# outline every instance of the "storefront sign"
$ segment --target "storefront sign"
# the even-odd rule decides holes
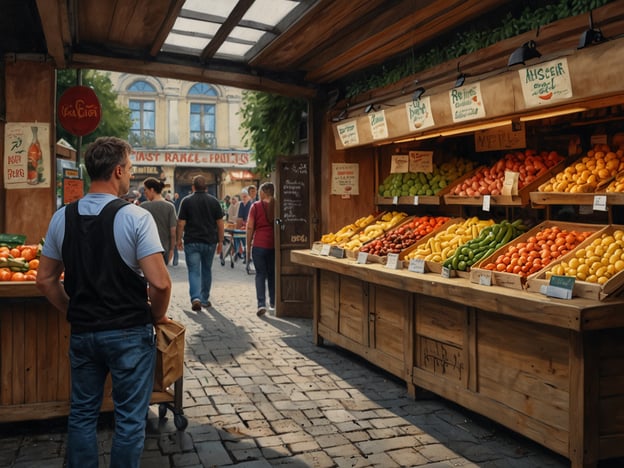
[[[369,115],[369,121],[371,129],[372,136],[374,140],[388,138],[388,130],[387,123],[384,110],[371,113]]]
[[[231,151],[227,152],[219,151],[202,150],[192,151],[159,151],[138,150],[132,152],[130,156],[133,165],[138,166],[186,166],[209,167],[220,167],[255,168],[256,164],[251,157],[251,152],[247,151]]]
[[[359,195],[359,164],[355,163],[332,163],[332,172],[331,195]]]
[[[51,183],[50,156],[50,124],[34,122],[16,123],[9,122],[5,124],[4,147],[4,184],[6,189],[37,188],[49,188]]]
[[[430,97],[425,97],[405,104],[408,122],[410,131],[417,131],[426,129],[426,128],[434,126],[435,124],[431,110]]]
[[[357,128],[357,120],[352,120],[341,124],[337,125],[336,130],[337,129],[342,145],[346,147],[355,145],[359,144],[359,138]]]
[[[57,111],[59,121],[63,128],[73,135],[80,136],[84,136],[90,134],[98,127],[101,117],[101,106],[96,94],[91,88],[84,86],[74,86],[66,90],[59,100]]]
[[[471,85],[455,88],[449,91],[449,95],[452,117],[454,123],[462,122],[486,117],[485,109],[480,88],[480,83],[476,83]]]
[[[537,65],[518,70],[525,104],[527,108],[546,105],[558,100],[573,98],[570,75],[566,57]]]

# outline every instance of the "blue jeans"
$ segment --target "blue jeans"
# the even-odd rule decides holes
[[[68,424],[67,468],[98,468],[97,424],[103,398],[105,379],[110,371],[112,381],[115,422],[115,431],[112,443],[110,468],[139,468],[144,445],[146,419],[153,388],[156,353],[154,326],[150,324],[126,329],[71,334],[69,354],[71,367],[71,406]]]
[[[179,258],[179,252],[177,246],[177,244],[174,250],[172,262],[172,263],[174,266],[178,264]]]
[[[212,265],[217,245],[218,244],[194,243],[184,245],[184,250],[188,272],[189,290],[191,301],[198,300],[204,305],[208,302],[210,295],[212,280]]]
[[[252,257],[255,268],[255,282],[258,307],[266,307],[266,285],[268,285],[269,300],[271,306],[275,306],[275,250],[257,247],[252,247]]]

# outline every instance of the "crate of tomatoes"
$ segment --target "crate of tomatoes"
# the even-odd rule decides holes
[[[41,241],[39,244],[34,244],[10,245],[4,244],[0,245],[0,282],[34,282],[36,279],[42,245]]]

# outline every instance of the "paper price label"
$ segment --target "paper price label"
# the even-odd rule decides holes
[[[490,211],[491,197],[490,195],[485,195],[483,196],[483,200],[482,207],[483,211]]]
[[[488,270],[487,270],[483,272],[479,272],[478,276],[479,282],[478,280],[478,284],[486,286],[491,286],[492,284],[492,272]]]
[[[395,253],[391,253],[386,256],[388,257],[387,258],[386,267],[392,269],[399,269],[403,266],[401,264],[400,266],[399,255]]]
[[[399,205],[398,204],[399,197],[398,196],[394,196],[393,198],[393,202],[391,202],[395,205]]]
[[[424,259],[417,258],[415,259],[411,259],[409,262],[408,267],[408,271],[416,273],[425,273],[425,263]]]
[[[450,278],[451,275],[451,271],[448,267],[444,267],[443,265],[441,272],[441,277],[446,278]]]
[[[368,253],[366,252],[359,252],[357,258],[356,263],[359,264],[366,264],[367,262]]]
[[[501,192],[504,195],[510,196],[518,194],[518,189],[519,173],[514,171],[505,171],[503,186]]]
[[[414,196],[413,204],[415,205],[419,205],[419,198],[418,196]]]
[[[322,249],[321,247],[320,255],[325,256],[329,256],[331,249],[331,245],[329,244],[323,244]]]
[[[593,205],[593,209],[596,211],[607,211],[607,197],[604,195],[596,195],[594,198]]]

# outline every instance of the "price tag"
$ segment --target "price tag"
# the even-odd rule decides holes
[[[478,273],[478,284],[486,286],[491,286],[492,284],[492,273],[490,270],[486,270]]]
[[[503,186],[501,192],[504,195],[510,196],[518,194],[518,187],[519,173],[514,171],[505,171]]]
[[[482,207],[483,211],[490,211],[491,196],[489,195],[484,195],[483,198],[483,202]]]
[[[402,267],[402,262],[399,261],[399,254],[393,253],[389,253],[387,256],[386,267],[392,269],[401,269]]]
[[[319,255],[321,251],[324,244],[316,243],[315,242],[312,246],[312,253]]]
[[[393,198],[393,202],[391,202],[395,205],[399,204],[398,203],[399,196],[398,198],[398,196],[394,196]]]
[[[366,252],[359,252],[357,258],[356,263],[361,264],[366,264],[367,262],[368,253]]]
[[[593,209],[596,211],[607,211],[607,199],[606,195],[596,195],[594,198],[593,205]]]
[[[573,290],[575,282],[575,278],[569,276],[553,275],[550,280],[549,285],[540,287],[540,292],[549,297],[553,297],[563,299],[571,299],[573,294]]]
[[[345,253],[344,249],[336,246],[331,246],[330,252],[329,255],[336,258],[343,258],[345,257]]]
[[[418,196],[414,196],[413,204],[415,205],[419,205],[419,198]]]
[[[446,278],[450,278],[451,274],[451,270],[447,267],[443,266],[441,272],[441,277]]]
[[[408,271],[409,271],[417,273],[425,273],[425,263],[424,259],[418,258],[417,258],[409,260]]]
[[[331,245],[329,244],[323,244],[322,249],[321,247],[320,255],[325,256],[329,256],[331,249]]]

